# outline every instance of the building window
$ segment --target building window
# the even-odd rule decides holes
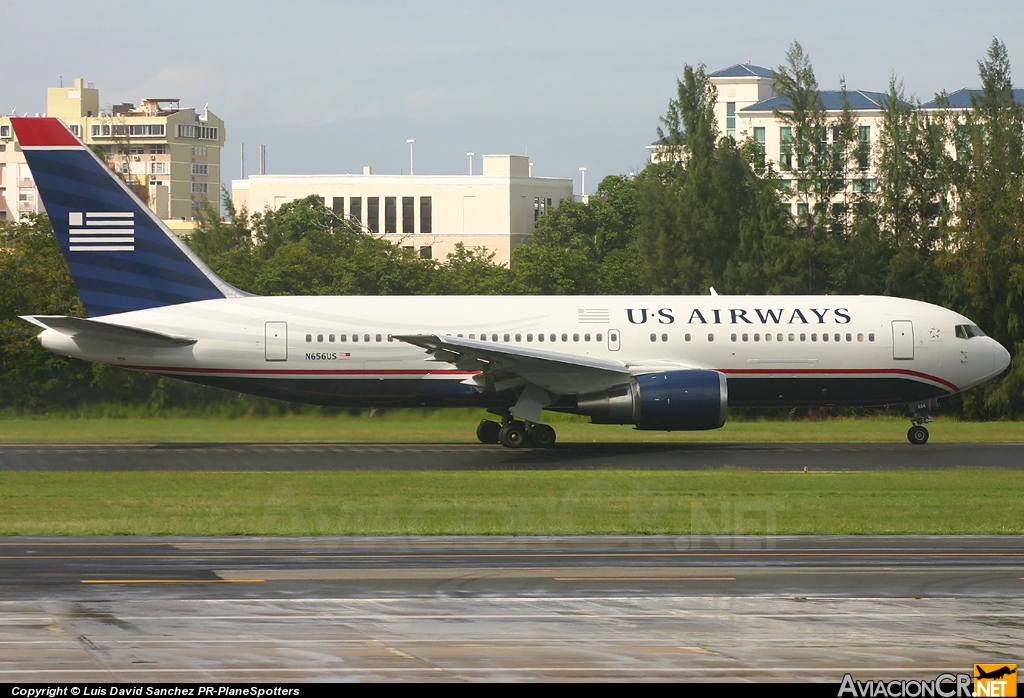
[[[162,155],[168,153],[168,146],[165,144],[156,144],[148,146],[150,155]]]
[[[208,175],[208,164],[192,164],[192,175],[204,176]]]
[[[735,140],[736,125],[735,108],[735,102],[726,102],[726,136],[734,140]]]
[[[374,233],[378,233],[380,229],[379,212],[379,197],[367,197],[367,227]]]
[[[420,257],[423,259],[432,259],[432,246],[421,246],[419,250]]]
[[[427,234],[432,234],[432,197],[428,196],[420,196],[420,233]]]
[[[396,197],[385,197],[385,234],[392,234],[397,233],[397,201]]]
[[[193,182],[191,189],[193,194],[208,194],[209,183],[203,182]]]
[[[754,138],[758,147],[760,164],[764,165],[766,150],[766,127],[754,127]]]
[[[806,203],[797,203],[797,216],[804,216],[808,215],[809,211],[809,205]]]
[[[358,222],[362,221],[362,197],[350,197],[349,214],[351,218]]]
[[[11,135],[10,125],[0,125],[0,138],[9,139]]]
[[[792,169],[792,127],[780,127],[780,154],[779,158],[780,166],[786,169]]]
[[[218,140],[219,135],[219,131],[218,127],[179,124],[177,134],[179,138],[183,138],[209,140]],[[163,135],[163,126],[159,125],[160,133],[151,135]]]
[[[207,156],[207,146],[191,146],[191,155],[194,157],[203,157]]]
[[[859,143],[858,152],[859,166],[861,170],[866,170],[870,168],[871,156],[870,126],[859,126]]]
[[[130,145],[128,150],[130,155],[141,155],[145,154],[145,145]]]
[[[332,211],[340,215],[344,215],[344,197],[332,197]]]
[[[150,175],[164,174],[168,174],[169,170],[169,162],[150,162]]]
[[[78,124],[70,124],[69,129],[73,135],[77,137],[81,137],[81,126]],[[0,137],[7,137],[1,134],[0,134]],[[9,128],[7,127],[1,127],[4,128]]]
[[[402,198],[403,215],[403,224],[402,226],[403,234],[412,234],[415,232],[414,219],[415,198],[410,196]]]

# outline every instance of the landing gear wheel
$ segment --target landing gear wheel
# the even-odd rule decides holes
[[[496,422],[488,420],[482,420],[478,426],[476,432],[477,437],[480,442],[486,444],[497,444],[499,441],[499,434],[501,430],[501,425]]]
[[[555,430],[551,427],[545,424],[535,424],[529,432],[530,443],[535,447],[540,448],[549,448],[554,445],[556,438]]]
[[[921,445],[925,444],[929,438],[929,432],[924,426],[916,425],[909,428],[907,435],[910,444]]]
[[[502,427],[499,432],[499,442],[504,446],[508,448],[521,448],[526,442],[526,436],[525,427],[522,422],[514,422]]]

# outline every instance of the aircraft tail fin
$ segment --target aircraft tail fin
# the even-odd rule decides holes
[[[101,160],[58,119],[51,117],[12,117],[11,122],[87,313],[91,317],[208,299],[238,297],[249,295],[233,287],[218,276]]]

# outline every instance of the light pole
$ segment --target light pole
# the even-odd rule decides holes
[[[467,152],[466,154],[469,159],[469,175],[472,176],[473,174],[473,158],[475,154],[474,152]]]
[[[410,175],[414,175],[413,162],[413,147],[416,139],[407,139],[407,143],[409,144],[410,154]]]
[[[584,167],[579,167],[579,171],[581,172],[581,200],[585,199],[586,195],[585,190],[585,174],[588,168]]]

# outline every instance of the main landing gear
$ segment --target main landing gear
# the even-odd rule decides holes
[[[511,415],[504,415],[502,424],[489,420],[484,420],[477,426],[477,439],[483,443],[488,444],[500,443],[507,448],[519,448],[527,445],[539,448],[549,448],[554,445],[556,438],[555,430],[548,425],[512,419]]]
[[[916,445],[922,445],[928,442],[929,436],[929,431],[922,425],[932,422],[933,418],[929,415],[929,410],[937,407],[937,401],[933,400],[929,400],[921,403],[912,403],[910,406],[913,413],[911,419],[913,424],[908,431],[907,436],[910,443]]]

